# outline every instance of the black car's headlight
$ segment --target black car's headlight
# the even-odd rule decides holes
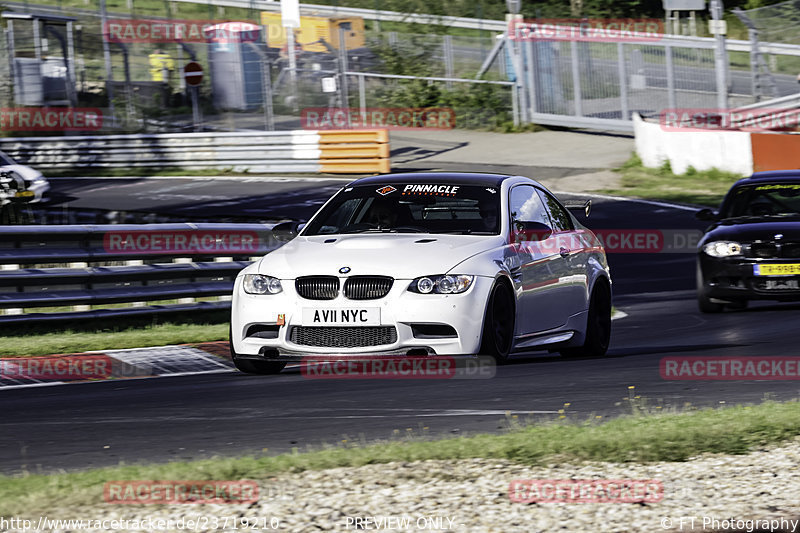
[[[280,279],[269,276],[258,274],[244,274],[243,285],[244,291],[249,294],[256,294],[260,295],[277,294],[283,291]]]
[[[455,294],[462,293],[468,290],[474,280],[474,276],[464,275],[433,275],[429,276],[425,276],[414,279],[407,289],[412,292],[424,294],[434,293],[439,294]]]
[[[740,243],[733,241],[713,241],[703,245],[703,251],[710,256],[719,258],[736,256],[741,255],[742,250],[742,246]]]

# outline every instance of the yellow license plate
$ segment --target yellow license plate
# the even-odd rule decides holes
[[[766,264],[754,265],[754,274],[758,276],[785,275],[800,275],[800,264],[796,263],[797,264]]]
[[[34,197],[35,193],[32,191],[20,191],[15,194],[16,199],[17,198],[25,198]]]

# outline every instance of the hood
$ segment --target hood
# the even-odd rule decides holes
[[[38,171],[28,166],[13,164],[15,165],[4,165],[0,166],[0,171],[9,171],[17,173],[20,176],[27,181],[31,182],[43,178],[42,174]]]
[[[424,275],[444,274],[471,256],[502,245],[504,240],[499,236],[448,235],[415,233],[411,234],[367,234],[297,237],[282,247],[266,255],[258,264],[258,272],[283,279],[293,279],[297,277],[311,275],[328,275],[341,276],[338,269],[349,266],[348,276],[359,275],[384,275],[399,279],[411,279]]]
[[[722,222],[707,233],[703,239],[702,243],[718,240],[726,240],[744,242],[752,242],[757,240],[768,241],[774,240],[776,234],[782,234],[783,242],[800,242],[800,216],[781,220],[775,220],[767,222],[754,222],[750,221],[734,222]]]

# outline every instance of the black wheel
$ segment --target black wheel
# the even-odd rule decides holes
[[[585,338],[583,346],[566,348],[559,351],[562,355],[570,357],[580,356],[601,357],[605,355],[609,347],[611,332],[611,293],[609,285],[604,281],[598,281],[594,287],[590,298]]]
[[[507,285],[503,283],[498,283],[493,288],[490,294],[485,315],[480,354],[492,356],[499,365],[506,362],[512,347],[515,317],[514,304],[512,294]]]
[[[713,302],[705,295],[703,290],[704,284],[702,272],[698,263],[696,270],[697,297],[699,310],[703,313],[720,313],[725,309],[723,304]]]
[[[251,374],[270,375],[280,373],[286,365],[286,362],[261,361],[239,358],[234,349],[231,332],[229,329],[229,341],[231,358],[235,366],[239,371]]]

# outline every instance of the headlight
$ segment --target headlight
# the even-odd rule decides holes
[[[740,243],[732,241],[714,241],[708,243],[703,246],[703,251],[710,256],[720,258],[741,255],[742,247]]]
[[[249,294],[257,294],[261,295],[268,294],[277,294],[282,292],[282,287],[279,279],[269,276],[257,274],[245,274],[243,281],[243,287],[245,292]]]
[[[441,294],[455,294],[462,293],[469,289],[474,279],[474,276],[462,275],[434,275],[430,276],[426,276],[414,279],[408,287],[408,291],[424,294],[434,293]]]

